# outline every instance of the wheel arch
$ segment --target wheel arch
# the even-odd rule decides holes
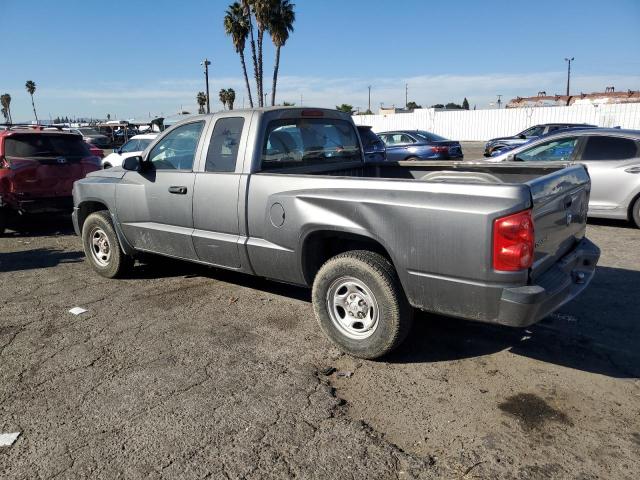
[[[385,257],[396,269],[393,259],[388,250],[381,241],[370,236],[343,230],[319,229],[308,233],[303,239],[300,251],[300,261],[303,277],[307,285],[312,285],[316,274],[322,265],[329,259],[339,254],[352,250],[368,250],[379,254]]]

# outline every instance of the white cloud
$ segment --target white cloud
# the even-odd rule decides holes
[[[460,104],[465,95],[471,104],[485,109],[501,93],[505,102],[516,96],[534,95],[539,91],[562,94],[566,86],[566,72],[541,72],[524,74],[453,75],[448,74],[405,77],[381,77],[377,78],[353,77],[281,76],[278,83],[278,100],[299,103],[302,95],[304,105],[331,107],[344,102],[366,110],[368,101],[368,85],[372,85],[371,96],[372,109],[376,110],[381,103],[400,106],[404,104],[405,84],[409,86],[409,99],[424,106],[452,101]],[[204,90],[204,78],[174,78],[160,80],[151,84],[105,82],[89,87],[39,87],[36,96],[36,105],[45,112],[51,111],[55,115],[103,116],[108,112],[126,118],[151,114],[171,114],[181,109],[196,110],[195,97],[197,91]],[[602,91],[607,85],[615,85],[617,90],[640,89],[640,75],[577,75],[572,77],[572,92]],[[236,91],[236,107],[248,106],[243,77],[212,77],[210,81],[213,108],[219,110],[218,89],[233,87]],[[12,106],[15,118],[30,118],[30,101],[15,94]],[[265,75],[265,91],[271,96],[271,79]]]

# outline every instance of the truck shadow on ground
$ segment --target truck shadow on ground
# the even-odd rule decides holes
[[[598,266],[594,281],[578,298],[541,322],[526,329],[518,329],[469,321],[418,312],[411,335],[399,349],[382,360],[394,363],[436,362],[478,357],[507,349],[512,353],[575,369],[617,378],[640,378],[640,354],[637,347],[640,342],[639,308],[637,302],[640,271]],[[303,301],[310,302],[310,290],[234,272],[195,265],[178,261],[165,259],[137,266],[131,278],[153,278],[178,276],[193,277],[201,276]]]
[[[412,334],[402,347],[390,355],[387,360],[392,363],[435,362],[476,357],[493,353],[506,349],[515,354],[566,367],[616,378],[640,378],[640,309],[637,302],[640,271],[598,266],[596,275],[590,286],[576,299],[537,324],[525,329],[517,329],[419,313]]]
[[[65,263],[73,263],[82,262],[85,254],[81,251],[68,251],[46,248],[37,248],[35,249],[4,253],[0,253],[0,272],[13,272],[36,269],[49,268]],[[24,246],[28,249],[28,244]]]

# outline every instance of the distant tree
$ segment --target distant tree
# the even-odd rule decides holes
[[[111,119],[111,115],[109,114],[107,114],[107,121],[110,121]]]
[[[227,103],[227,93],[226,89],[221,89],[219,92],[219,99],[220,101],[223,105],[223,109],[226,109]]]
[[[466,97],[465,97],[462,104],[462,108],[466,110],[469,110],[469,103]]]
[[[450,109],[460,109],[464,108],[460,105],[452,102],[450,102],[445,105],[445,108]]]
[[[407,103],[406,108],[409,109],[418,109],[423,108],[415,102],[413,101],[411,101]]]
[[[233,2],[228,8],[225,14],[224,21],[224,26],[226,34],[231,36],[234,47],[240,58],[248,96],[249,104],[253,109],[253,103],[244,54],[245,45],[251,28],[251,22],[248,8],[246,8],[238,2]]]
[[[205,106],[207,102],[207,97],[205,92],[201,91],[197,93],[196,98],[197,103],[199,107],[198,112],[200,114],[204,114],[205,112]]]
[[[369,109],[368,109],[363,113],[366,115],[371,115],[373,114],[371,110]]]
[[[10,107],[11,99],[11,95],[7,93],[5,93],[0,96],[0,104],[2,107],[2,113],[5,118],[6,122],[11,123],[12,123],[12,119]]]
[[[291,102],[284,101],[282,104],[282,106],[295,106],[295,103],[291,103]]]
[[[445,105],[441,104],[434,104],[433,106],[432,104],[430,108],[434,108],[436,109],[441,108],[445,108]]]
[[[270,33],[273,43],[276,48],[271,99],[271,106],[275,105],[276,90],[278,73],[279,69],[281,48],[285,45],[289,37],[289,33],[294,31],[293,25],[295,18],[294,5],[287,0],[275,0],[272,11],[269,17],[268,29]]]
[[[236,98],[236,94],[233,88],[229,88],[226,92],[227,105],[229,110],[233,110],[234,104]]]
[[[336,106],[336,110],[347,113],[352,114],[353,112],[353,106],[348,104],[341,104],[340,106]]]
[[[28,93],[30,94],[31,98],[32,106],[36,123],[37,124],[39,123],[34,102],[34,98],[33,97],[35,93],[36,89],[36,84],[33,80],[29,80],[25,82],[25,87]]]

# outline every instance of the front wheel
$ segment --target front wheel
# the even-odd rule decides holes
[[[400,284],[398,277],[392,265],[385,257],[369,251],[355,250],[338,255],[328,260],[320,269],[313,282],[312,297],[315,314],[322,330],[341,350],[356,357],[370,359],[381,357],[398,347],[406,337],[412,325],[413,313]]]
[[[88,216],[83,225],[82,230],[82,237],[84,252],[89,263],[94,270],[101,275],[108,278],[115,278],[121,276],[131,269],[134,262],[133,258],[126,255],[121,248],[108,211],[98,211]]]
[[[631,208],[631,219],[637,228],[640,228],[640,197],[638,197],[634,202]]]

